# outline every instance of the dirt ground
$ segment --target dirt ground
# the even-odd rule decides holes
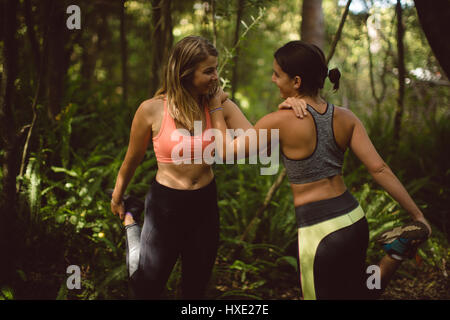
[[[404,262],[397,271],[393,278],[379,300],[450,300],[450,279],[448,275],[450,274],[450,266],[444,262],[440,267],[435,267],[424,265],[413,260]],[[288,279],[283,279],[273,286],[274,290],[270,294],[261,292],[255,293],[264,299],[273,300],[299,300],[300,291],[292,282],[292,276]],[[238,290],[242,290],[242,283],[228,279],[221,279],[216,287],[217,293]],[[246,299],[246,297],[237,295],[236,297],[230,296],[228,298]],[[251,294],[251,289],[247,292]]]
[[[402,267],[390,283],[381,297],[384,300],[450,300],[450,279],[448,275],[450,274],[450,268],[446,262],[439,268],[421,265],[417,266],[410,262],[410,263]]]

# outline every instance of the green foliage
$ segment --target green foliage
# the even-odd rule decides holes
[[[80,264],[85,271],[81,292],[66,291],[64,279],[55,297],[59,299],[87,299],[110,298],[123,296],[124,292],[113,295],[110,287],[125,286],[126,273],[124,263],[124,246],[123,231],[118,221],[110,212],[108,198],[104,190],[113,186],[115,177],[124,155],[126,148],[117,155],[113,144],[97,145],[86,159],[70,151],[73,157],[70,161],[71,167],[49,166],[46,159],[51,149],[45,149],[31,154],[23,180],[23,188],[22,193],[27,205],[23,210],[29,208],[31,216],[31,225],[24,220],[23,223],[30,226],[24,236],[29,239],[42,239],[56,233],[61,237],[59,244],[63,250],[57,258],[61,274],[69,264]],[[69,163],[68,154],[63,152],[62,156],[67,158],[63,163]],[[37,226],[47,224],[43,230]],[[42,246],[39,250],[50,250]],[[61,126],[62,130],[66,130],[66,126]]]
[[[89,45],[76,44],[72,53],[59,114],[54,121],[47,118],[47,102],[43,98],[37,106],[38,117],[31,141],[19,195],[17,221],[21,227],[22,255],[17,263],[17,281],[0,289],[0,299],[28,298],[67,299],[121,299],[127,297],[124,233],[119,221],[111,214],[106,189],[113,188],[116,176],[126,152],[132,117],[139,104],[148,97],[148,72],[151,61],[150,24],[151,9],[148,0],[127,1],[127,28],[129,80],[127,105],[122,103],[119,21],[115,13],[105,12],[105,25],[83,29]],[[417,72],[408,73],[401,137],[398,150],[392,150],[393,119],[397,95],[394,10],[388,7],[373,6],[367,13],[377,32],[370,38],[373,55],[375,90],[381,93],[383,76],[386,83],[386,97],[377,105],[370,89],[366,12],[350,13],[329,68],[338,66],[342,74],[340,91],[332,94],[327,81],[322,95],[330,102],[350,108],[363,122],[378,152],[394,171],[433,225],[433,235],[418,252],[424,263],[434,268],[441,268],[443,261],[449,261],[448,231],[442,226],[448,224],[450,157],[445,147],[450,140],[449,87],[431,85]],[[297,231],[291,191],[285,180],[261,216],[255,216],[276,176],[260,176],[260,165],[214,165],[219,195],[221,241],[212,281],[225,289],[211,289],[208,297],[222,299],[271,299],[281,297],[280,292],[291,291],[297,293]],[[270,80],[274,51],[288,41],[299,38],[301,15],[298,1],[258,1],[247,1],[241,23],[236,101],[252,123],[280,103],[279,92]],[[366,169],[352,153],[348,152],[345,157],[344,177],[348,188],[357,198],[367,215],[371,240],[383,231],[410,218],[391,196],[374,185]],[[436,77],[440,69],[423,34],[413,8],[406,7],[404,14],[407,71],[418,70]],[[231,79],[235,54],[234,40],[236,1],[217,1],[217,46],[219,50],[221,77],[226,84]],[[188,34],[205,34],[212,38],[212,19],[198,6],[192,11],[195,1],[174,2],[173,21],[175,42]],[[151,146],[126,191],[143,199],[158,168]],[[323,1],[326,33],[326,53],[339,23],[342,8],[337,1]],[[28,106],[35,93],[34,80],[29,70],[23,70],[16,84],[18,105]],[[82,290],[67,290],[65,270],[72,263],[82,268]],[[178,298],[181,268],[178,261],[167,284],[167,297]],[[372,240],[368,250],[368,263],[376,263],[384,253]],[[26,61],[31,50],[25,37],[17,35],[24,46],[21,61]],[[19,123],[30,123],[30,112],[19,111],[16,115]],[[90,60],[95,59],[91,79],[83,77]],[[0,159],[3,163],[5,152],[1,144]],[[96,7],[86,6],[93,12]]]
[[[2,287],[0,291],[0,300],[13,300],[14,298],[14,294],[12,289],[8,287]]]
[[[368,255],[369,259],[374,259],[376,264],[380,258],[384,255],[380,246],[377,246],[373,240],[383,232],[400,224],[408,218],[403,211],[402,213],[398,204],[388,193],[383,190],[371,190],[371,187],[367,183],[362,186],[359,192],[355,194],[355,195],[364,211],[369,225],[369,242]]]

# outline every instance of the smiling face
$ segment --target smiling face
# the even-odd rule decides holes
[[[298,95],[298,89],[300,86],[301,80],[299,76],[294,77],[296,78],[291,78],[288,74],[283,71],[275,59],[274,58],[273,64],[273,68],[272,81],[279,87],[281,97],[284,99]]]
[[[217,83],[218,79],[217,67],[218,65],[218,57],[210,55],[206,59],[198,63],[196,67],[195,71],[192,77],[191,88],[193,94],[198,95],[204,95],[211,91]]]

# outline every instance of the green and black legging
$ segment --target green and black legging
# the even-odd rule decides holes
[[[371,290],[367,288],[366,282],[367,278],[365,263],[369,237],[368,224],[363,211],[356,199],[347,191],[340,196],[303,205],[295,208],[298,228],[298,249],[300,284],[303,298],[307,300],[322,299],[372,299],[376,297],[380,290],[375,289]]]

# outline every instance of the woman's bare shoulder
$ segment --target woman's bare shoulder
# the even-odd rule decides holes
[[[164,100],[159,98],[152,98],[142,102],[136,111],[134,118],[136,120],[142,121],[148,125],[152,125],[157,122],[158,119],[162,117],[164,105]]]
[[[350,109],[343,107],[338,106],[334,106],[334,116],[345,121],[353,122],[357,120],[358,120],[358,118]]]
[[[298,120],[305,120],[305,118],[301,119],[296,117],[292,109],[280,109],[267,114],[260,119],[257,124],[259,126],[269,128],[276,128],[281,129],[287,127],[289,127]]]
[[[156,112],[160,111],[162,109],[164,105],[164,101],[162,97],[153,97],[155,98],[148,99],[142,102],[139,107],[138,109],[140,109],[146,113],[147,114],[153,114]]]

